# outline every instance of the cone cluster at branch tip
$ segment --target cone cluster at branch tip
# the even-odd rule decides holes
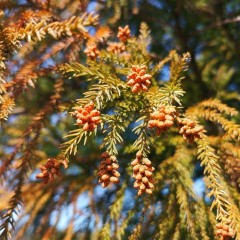
[[[112,42],[108,44],[107,51],[111,52],[115,54],[119,54],[124,52],[126,48],[124,44],[121,42],[117,43],[119,42]]]
[[[150,114],[150,119],[148,123],[148,127],[151,128],[156,128],[157,135],[159,135],[164,131],[168,130],[174,123],[174,115],[176,112],[175,108],[171,106],[162,106],[157,110]]]
[[[98,172],[99,182],[102,186],[104,188],[108,186],[111,182],[114,183],[118,183],[120,182],[119,177],[120,177],[120,173],[117,170],[119,167],[117,160],[115,156],[111,156],[106,152],[104,152],[101,156],[103,159],[100,164]]]
[[[41,171],[41,173],[37,174],[35,178],[43,180],[44,184],[46,184],[53,181],[55,178],[55,176],[61,176],[60,168],[61,162],[53,158],[50,158],[45,164],[39,167]]]
[[[126,27],[120,27],[118,28],[118,32],[117,37],[121,40],[119,41],[126,42],[130,37],[130,29],[128,25],[124,26]]]
[[[240,191],[240,158],[238,157],[233,156],[232,152],[231,154],[225,154],[221,155],[221,159],[222,159],[224,163],[224,167],[227,173],[228,173],[231,180],[232,185],[235,185]]]
[[[91,102],[82,107],[79,107],[74,113],[74,114],[77,119],[77,121],[76,121],[78,125],[82,125],[84,131],[93,131],[97,126],[100,122],[100,113],[98,110],[94,109],[94,104],[95,103]]]
[[[204,130],[204,128],[203,127],[196,124],[197,123],[187,118],[182,119],[178,118],[177,120],[180,127],[179,133],[182,134],[184,139],[189,141],[191,143],[197,138],[201,138],[201,134]]]
[[[149,86],[151,85],[151,81],[149,80],[153,77],[151,75],[146,73],[146,69],[148,68],[144,65],[139,66],[137,65],[133,65],[130,73],[127,77],[127,85],[131,86],[132,88],[131,92],[136,93],[143,91],[147,91]]]
[[[217,235],[221,237],[221,240],[229,240],[234,236],[234,232],[232,228],[229,227],[229,225],[230,221],[226,223],[220,223],[216,224],[216,228],[218,229],[216,232]]]
[[[99,56],[100,52],[97,47],[96,43],[92,43],[88,45],[84,51],[84,52],[87,56],[89,58],[92,60],[94,60]]]
[[[136,179],[134,183],[134,188],[137,188],[138,190],[138,196],[142,195],[144,193],[152,194],[152,192],[154,188],[154,180],[152,176],[154,170],[155,170],[153,166],[152,168],[151,161],[147,158],[143,158],[143,156],[141,152],[138,152],[136,155],[136,159],[134,159],[131,163],[131,164],[133,168],[133,177]]]

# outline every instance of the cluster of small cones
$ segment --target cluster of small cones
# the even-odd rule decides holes
[[[119,42],[120,43],[116,42],[111,42],[108,44],[107,51],[111,52],[115,54],[119,54],[124,52],[126,48],[124,44],[125,43]]]
[[[144,65],[133,65],[130,73],[127,77],[127,85],[131,86],[132,88],[131,92],[136,93],[143,91],[147,91],[149,86],[151,85],[151,81],[149,80],[153,77],[151,75],[146,73],[146,71],[147,67]]]
[[[54,158],[49,158],[47,162],[43,165],[39,167],[41,171],[41,173],[37,174],[35,178],[43,180],[44,184],[46,184],[53,181],[54,180],[56,176],[61,176],[60,168],[61,164],[61,162]]]
[[[126,47],[124,43],[130,38],[130,30],[128,25],[124,26],[126,27],[119,27],[117,36],[120,40],[122,42],[109,42],[108,44],[107,51],[111,52],[115,54],[119,54],[123,53],[126,49]]]
[[[179,133],[182,134],[184,139],[189,141],[191,143],[197,138],[201,138],[201,133],[202,133],[204,129],[203,127],[196,124],[197,123],[187,118],[182,118],[184,119],[179,118],[177,119],[179,126],[180,124],[180,129]]]
[[[128,25],[124,26],[126,27],[119,27],[117,36],[121,42],[109,42],[108,44],[107,51],[115,54],[119,54],[123,53],[126,49],[126,47],[124,43],[130,38],[130,29]],[[95,60],[100,54],[100,52],[95,41],[89,41],[84,51],[87,56],[90,60]],[[105,39],[110,36],[110,31],[105,29],[100,35],[101,36],[100,39],[98,35],[97,39],[100,41],[103,41],[101,40],[105,38],[102,36],[104,32],[106,36]]]
[[[103,159],[100,164],[98,173],[99,179],[99,184],[100,182],[103,188],[104,188],[108,186],[111,182],[114,183],[119,183],[119,180],[120,174],[117,170],[119,167],[117,160],[115,156],[111,156],[106,152],[104,152],[101,156]]]
[[[232,221],[229,221],[225,223],[220,223],[216,224],[216,228],[218,229],[216,233],[220,238],[221,236],[221,240],[228,240],[232,239],[233,236],[234,238],[234,232],[232,228],[228,226],[230,225],[228,224]]]
[[[88,44],[85,50],[84,51],[84,52],[87,56],[89,59],[94,60],[99,56],[100,52],[97,47],[96,43],[92,42],[93,43]]]
[[[154,167],[152,167],[151,161],[147,158],[143,158],[143,156],[141,152],[138,152],[136,155],[136,159],[131,162],[131,164],[133,168],[133,177],[136,179],[134,183],[134,188],[137,188],[138,190],[138,194],[139,196],[143,194],[144,193],[152,194],[152,192],[154,188],[154,180],[152,176],[153,175]]]
[[[93,131],[97,126],[100,122],[100,113],[98,110],[94,109],[94,104],[93,102],[89,102],[91,103],[87,104],[83,107],[79,107],[74,113],[74,114],[77,119],[77,121],[76,121],[78,125],[83,125],[83,130],[86,131]]]
[[[150,114],[150,119],[148,123],[148,127],[151,128],[156,128],[157,134],[158,135],[159,135],[164,131],[165,131],[171,127],[174,123],[174,115],[176,112],[175,108],[171,106],[162,106],[157,110]]]
[[[120,27],[118,28],[118,32],[117,37],[121,40],[119,41],[126,42],[130,37],[131,32],[129,26],[127,25],[124,27]]]

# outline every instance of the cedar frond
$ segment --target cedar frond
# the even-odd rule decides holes
[[[107,5],[113,6],[113,15],[112,17],[108,19],[108,22],[111,24],[115,24],[121,17],[121,7],[123,3],[124,5],[124,2],[117,0],[113,2],[109,2],[109,4]]]
[[[27,62],[17,73],[13,80],[12,81],[5,84],[5,87],[9,92],[11,88],[12,89],[12,93],[15,97],[22,93],[23,89],[26,89],[28,84],[29,85],[33,87],[36,85],[34,83],[37,78],[37,75],[35,71],[34,70],[36,67],[36,65],[40,64],[40,60],[36,60],[36,61]]]
[[[138,136],[134,143],[133,144],[133,148],[134,146],[136,150],[142,153],[144,157],[147,157],[150,151],[149,142],[150,144],[150,139],[149,134],[147,128],[148,123],[148,119],[144,112],[142,112],[142,116],[136,120],[136,123],[140,122],[133,130],[133,132]]]
[[[197,105],[200,107],[203,107],[207,109],[210,108],[214,109],[220,112],[220,113],[224,113],[231,116],[236,116],[238,113],[239,112],[235,109],[230,107],[225,104],[223,104],[220,100],[216,99],[209,99],[204,101]]]
[[[107,136],[103,139],[103,146],[110,155],[115,155],[115,157],[118,153],[117,146],[117,144],[120,144],[123,140],[121,133],[125,131],[123,124],[123,120],[121,116],[117,115],[112,116],[106,115],[102,115],[102,118],[101,116],[104,125],[105,123],[107,127],[104,129],[103,133],[106,134],[107,132]]]
[[[4,177],[6,175],[7,171],[7,170],[10,166],[12,162],[21,149],[32,134],[33,133],[35,133],[35,136],[38,136],[43,126],[43,120],[48,114],[52,112],[58,103],[61,96],[61,92],[63,91],[63,86],[62,88],[63,83],[62,79],[60,79],[54,84],[55,91],[52,96],[51,96],[49,101],[32,119],[32,120],[31,124],[27,127],[23,133],[23,135],[19,140],[16,145],[14,150],[10,155],[2,164],[0,167],[0,178]],[[34,136],[32,140],[33,142],[34,138]]]
[[[187,227],[188,227],[191,234],[192,239],[193,239],[197,240],[198,238],[195,227],[196,225],[194,221],[190,210],[188,198],[188,194],[182,185],[178,184],[177,183],[176,190],[176,196],[178,203],[180,206],[180,216],[183,216],[180,218],[186,218]]]
[[[186,53],[181,56],[177,54],[178,53],[174,50],[172,50],[169,54],[169,58],[171,59],[170,70],[170,82],[172,82],[174,84],[180,83],[183,78],[184,80],[184,76],[181,76],[182,72],[187,70],[188,68],[188,64],[191,58],[190,53]]]
[[[201,165],[205,167],[204,171],[205,175],[209,182],[208,181],[208,186],[211,190],[209,194],[208,195],[209,197],[214,196],[215,200],[214,198],[212,205],[212,209],[216,204],[217,210],[217,218],[218,220],[222,220],[228,217],[229,205],[229,198],[228,194],[221,184],[220,183],[221,168],[220,167],[218,163],[218,161],[219,157],[215,154],[215,150],[211,147],[210,147],[206,136],[202,139],[198,140],[198,157],[201,161]]]
[[[175,229],[174,235],[172,236],[172,240],[176,240],[180,239],[181,235],[180,230],[180,224],[177,224],[176,228]]]
[[[20,13],[20,17],[18,18],[17,22],[12,24],[14,26],[18,28],[19,27],[24,27],[29,23],[35,23],[35,24],[43,20],[47,23],[48,22],[51,20],[52,16],[50,12],[46,10],[33,11],[29,9],[26,10]]]
[[[175,234],[178,235],[179,235],[179,231],[176,229],[179,224],[179,208],[177,207],[177,203],[176,194],[171,194],[167,196],[163,203],[163,208],[161,214],[158,219],[158,231],[155,236],[157,240],[158,239],[160,240],[171,239]]]
[[[115,54],[112,52],[104,50],[103,49],[100,53],[99,58],[100,56],[101,61],[107,64],[107,63],[111,63],[113,62],[119,65],[120,66],[128,66],[131,59],[131,54],[126,52],[125,52],[121,54]],[[127,71],[121,67],[116,66],[116,71],[121,74],[126,74]]]
[[[126,189],[126,183],[122,184],[121,188],[117,191],[116,196],[116,197],[113,203],[110,207],[109,210],[110,208],[110,216],[111,220],[112,220],[116,223],[118,222],[121,215],[121,210],[123,206],[124,194],[124,193]],[[116,232],[119,229],[115,229]]]
[[[217,210],[216,219],[221,222],[223,222],[228,219],[231,220],[231,225],[235,232],[236,232],[237,238],[240,237],[240,225],[239,218],[240,214],[237,208],[229,195],[229,194],[221,177],[221,170],[220,166],[218,162],[220,158],[215,154],[215,150],[209,146],[209,142],[206,135],[202,135],[202,139],[198,140],[198,157],[201,162],[201,165],[204,166],[204,173],[207,180],[207,186],[211,189],[208,195],[210,197],[214,197],[212,204],[212,210],[215,206]]]
[[[106,68],[106,65],[103,65],[94,63],[90,63],[88,67],[78,63],[72,63],[71,65],[67,64],[60,67],[60,71],[67,73],[72,73],[74,77],[87,76],[89,80],[98,80],[98,83],[91,86],[89,90],[84,93],[85,97],[76,101],[80,105],[84,105],[91,100],[96,101],[98,110],[102,108],[104,100],[111,101],[116,97],[120,97],[121,92],[120,88],[126,88],[126,84],[119,79],[109,71],[111,69]]]
[[[121,226],[119,226],[116,233],[116,237],[120,239],[125,235],[125,232],[127,228],[129,225],[130,220],[134,217],[134,212],[135,211],[131,210],[127,213],[127,215],[123,220],[121,224]]]
[[[15,229],[15,216],[18,212],[19,211],[19,207],[22,206],[22,189],[24,182],[24,178],[25,178],[24,174],[26,173],[28,167],[27,166],[27,161],[22,161],[21,165],[20,166],[20,170],[16,176],[17,181],[17,185],[16,185],[14,194],[9,202],[9,204],[8,208],[4,211],[4,215],[0,214],[0,218],[3,222],[0,227],[0,239],[7,240],[10,235],[11,237],[10,231]]]
[[[128,237],[128,240],[139,240],[141,236],[142,226],[142,224],[138,223],[140,224],[137,224],[135,228],[132,230],[132,234]]]
[[[159,99],[159,102],[166,105],[173,105],[178,104],[179,106],[183,105],[181,103],[181,99],[185,92],[186,91],[183,91],[180,84],[172,84],[170,81],[169,83],[164,85],[160,90],[163,96]]]
[[[11,236],[10,232],[15,229],[15,218],[19,211],[19,207],[22,206],[22,190],[24,183],[26,175],[24,175],[28,172],[30,159],[33,158],[34,154],[32,152],[38,138],[38,134],[36,134],[32,140],[28,142],[28,144],[29,150],[27,147],[24,151],[23,154],[20,159],[21,162],[18,168],[18,172],[15,177],[17,181],[17,183],[14,190],[14,194],[10,199],[8,208],[4,211],[3,210],[4,215],[0,214],[0,218],[3,222],[0,227],[0,238],[4,240],[7,240],[9,236]]]
[[[84,36],[87,32],[86,26],[96,25],[98,20],[98,16],[94,16],[93,14],[89,14],[85,13],[80,17],[73,16],[73,17],[69,19],[62,22],[53,22],[48,24],[47,25],[45,20],[43,20],[35,24],[31,23],[28,23],[26,27],[22,29],[19,30],[18,34],[18,38],[21,39],[26,39],[28,42],[33,41],[40,41],[48,34],[57,39],[61,37],[62,36],[72,36],[72,34],[76,31],[78,31]]]
[[[83,144],[85,145],[87,141],[87,139],[94,133],[92,132],[88,132],[84,131],[81,129],[76,129],[71,131],[70,131],[68,135],[65,136],[65,138],[71,138],[71,139],[63,143],[60,147],[60,149],[62,149],[64,155],[67,156],[71,154],[75,155],[76,154],[78,149],[77,146],[81,141],[83,138]],[[96,134],[96,131],[95,132]]]
[[[147,49],[151,43],[152,39],[150,35],[151,31],[149,29],[148,25],[144,22],[143,21],[140,25],[139,33],[140,32],[138,39],[139,37],[139,43],[141,48],[143,52],[146,52]]]
[[[15,105],[15,103],[14,99],[11,98],[6,95],[4,95],[3,98],[3,100],[1,104],[0,105],[0,121],[3,120],[7,120],[9,114],[12,110]]]
[[[102,229],[101,230],[99,237],[100,240],[111,240],[110,225],[109,223],[105,223]]]
[[[77,104],[79,105],[83,105],[90,101],[91,100],[96,101],[97,107],[98,109],[102,109],[104,105],[103,106],[104,102],[109,101],[113,102],[115,100],[113,99],[119,98],[121,93],[120,88],[121,87],[124,85],[120,84],[110,84],[101,83],[97,84],[93,84],[89,89],[89,91],[86,91],[84,94],[84,98],[80,99],[77,99]]]
[[[150,88],[148,92],[146,92],[146,97],[148,100],[151,106],[156,106],[156,107],[164,103],[159,99],[163,99],[167,97],[166,96],[160,87],[156,86],[154,86]],[[165,101],[168,102],[168,101],[169,100]]]
[[[186,114],[194,116],[198,118],[202,118],[208,120],[209,120],[215,123],[219,123],[226,132],[228,136],[237,141],[239,141],[240,139],[240,125],[236,124],[222,116],[223,115],[215,110],[204,109],[198,108],[191,108],[187,110]]]
[[[196,212],[195,210],[196,216],[196,221],[198,226],[200,230],[201,238],[203,240],[211,240],[211,235],[208,233],[210,232],[208,226],[209,221],[208,218],[209,218],[208,213],[205,208],[203,200],[198,202],[200,203],[196,204]],[[215,224],[214,225],[215,227]]]
[[[2,95],[6,93],[6,90],[4,85],[6,81],[5,82],[4,76],[4,72],[6,68],[5,63],[7,61],[11,59],[15,50],[19,48],[20,45],[18,40],[15,39],[14,36],[16,33],[17,32],[13,29],[7,28],[3,28],[1,25],[0,28],[0,102],[4,101],[4,98],[3,100]]]
[[[34,155],[32,152],[39,136],[39,132],[41,128],[38,127],[36,132],[34,137],[28,142],[28,148],[25,149],[23,154],[21,158],[21,164],[19,167],[19,171],[16,176],[17,182],[13,196],[9,202],[9,206],[6,210],[6,214],[4,214],[1,218],[3,222],[0,228],[1,232],[1,236],[0,234],[1,239],[7,239],[10,234],[10,230],[9,225],[13,230],[14,228],[15,222],[14,218],[17,213],[16,208],[18,208],[18,206],[22,204],[22,187],[24,183],[25,175],[28,172],[29,168],[29,162],[31,157],[32,159]],[[30,134],[36,125],[38,126],[39,122],[37,122],[42,120],[42,114],[40,111],[39,116],[38,116],[34,119],[33,124],[25,131],[24,136],[17,146],[15,151],[12,155],[10,159],[11,161],[15,156],[19,148],[23,145],[26,136]],[[50,102],[55,104],[56,97],[58,97],[58,94],[52,96]],[[50,105],[46,105],[46,107],[45,114],[50,109],[53,107]],[[56,89],[60,89],[61,92],[61,87],[62,83],[60,81],[60,86],[58,82],[56,85]],[[8,164],[12,163],[8,160]],[[4,169],[5,166],[0,166]],[[30,133],[29,132],[30,129]]]
[[[37,199],[37,201],[28,201],[28,205],[26,205],[26,212],[24,213],[29,213],[29,218],[28,220],[22,228],[21,228],[16,237],[17,238],[21,239],[27,230],[30,225],[31,225],[35,218],[38,213],[51,196],[52,192],[50,191],[49,191],[40,196],[38,196],[40,192],[36,192],[34,193],[38,195],[34,195],[39,197]],[[25,196],[29,193],[26,191],[31,191],[32,195],[33,194],[33,190],[32,188],[34,186],[32,186],[28,188],[29,189],[23,188],[23,201],[25,200],[26,202],[26,197]],[[30,203],[32,202],[32,204]],[[40,193],[41,195],[41,192]]]

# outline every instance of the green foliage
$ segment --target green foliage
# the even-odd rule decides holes
[[[57,1],[13,1],[0,3],[0,100],[1,142],[0,179],[3,183],[0,192],[0,239],[8,240],[11,234],[14,239],[74,239],[130,239],[205,239],[240,239],[240,156],[239,93],[240,84],[239,57],[236,52],[239,31],[236,22],[240,20],[233,17],[238,7],[238,1],[219,1],[142,1],[135,3],[128,1],[102,1],[96,2],[71,0]],[[204,186],[201,193],[196,192],[196,184],[199,180]],[[98,14],[86,13],[95,6]],[[116,29],[128,23],[130,28]],[[64,228],[59,228],[64,218]]]

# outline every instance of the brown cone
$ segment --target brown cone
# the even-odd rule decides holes
[[[136,179],[134,183],[134,188],[137,188],[138,190],[138,194],[139,196],[143,194],[143,193],[152,194],[153,189],[154,187],[153,182],[154,184],[154,180],[152,177],[152,173],[154,170],[154,169],[151,164],[151,161],[147,158],[143,158],[143,156],[141,152],[138,152],[136,155],[136,159],[134,159],[131,163],[131,164],[133,168],[133,177]]]
[[[171,106],[161,106],[159,109],[150,114],[150,119],[148,123],[148,127],[151,128],[156,128],[157,132],[157,135],[159,135],[164,131],[168,130],[174,123],[174,116],[176,112],[175,108]]]
[[[99,179],[99,183],[101,183],[103,188],[107,187],[111,182],[114,183],[119,183],[119,180],[120,174],[117,170],[119,167],[117,160],[115,156],[111,156],[106,152],[104,152],[101,156],[103,159],[100,164],[98,173]]]

